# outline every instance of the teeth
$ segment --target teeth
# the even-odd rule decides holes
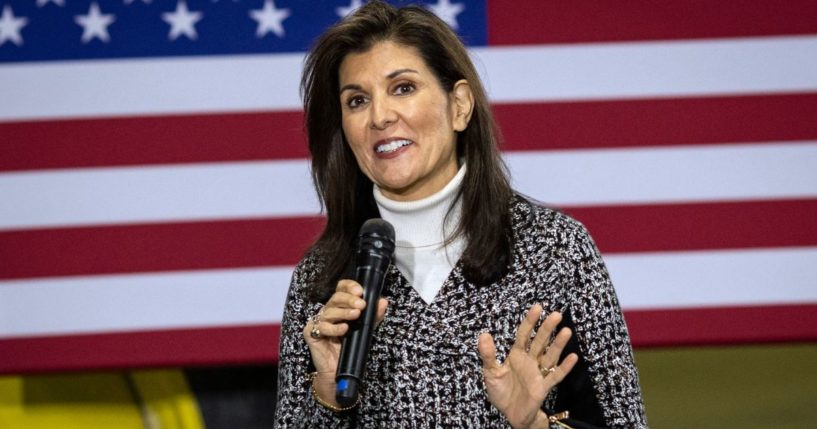
[[[407,140],[395,140],[386,144],[380,145],[376,147],[376,152],[379,153],[393,152],[402,147],[411,144],[411,141]]]

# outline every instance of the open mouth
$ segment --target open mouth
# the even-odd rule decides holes
[[[377,145],[375,148],[376,153],[381,154],[385,154],[394,152],[405,146],[412,144],[412,141],[405,139],[401,139],[399,140],[393,140],[387,143]]]

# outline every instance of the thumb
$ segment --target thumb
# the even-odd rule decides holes
[[[388,301],[384,298],[380,298],[378,302],[377,314],[376,319],[376,326],[377,326],[384,320],[387,307],[388,307]]]
[[[479,335],[477,347],[483,366],[483,371],[485,371],[498,368],[500,366],[496,357],[496,347],[493,339],[490,333],[484,332]]]

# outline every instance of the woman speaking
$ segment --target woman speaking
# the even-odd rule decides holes
[[[490,428],[606,427],[617,428],[646,428],[646,420],[627,330],[612,284],[595,245],[581,224],[561,213],[532,202],[512,190],[498,150],[498,137],[486,94],[466,50],[454,32],[433,14],[419,7],[396,8],[375,0],[326,31],[317,41],[306,59],[302,88],[313,179],[327,217],[325,229],[294,270],[282,323],[276,420],[277,427]],[[358,401],[343,405],[335,401],[336,375],[343,337],[364,311],[363,287],[352,279],[358,231],[366,220],[380,217],[393,225],[396,239],[393,263],[387,271]]]

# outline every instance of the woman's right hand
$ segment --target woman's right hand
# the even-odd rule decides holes
[[[363,289],[361,285],[353,280],[339,280],[335,292],[320,311],[317,323],[315,318],[311,319],[304,328],[303,335],[310,352],[317,374],[313,380],[314,386],[319,396],[325,401],[335,404],[335,376],[339,360],[342,339],[349,329],[349,322],[357,320],[366,306],[366,302],[362,299]],[[381,297],[378,303],[376,323],[380,323],[384,318],[387,305],[387,301]]]

